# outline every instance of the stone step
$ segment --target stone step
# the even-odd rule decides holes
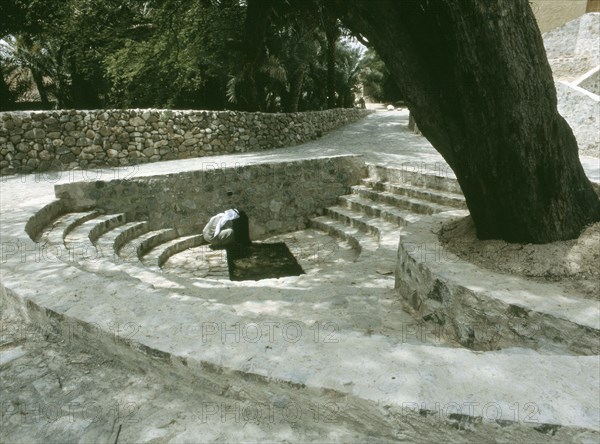
[[[90,211],[88,212],[83,212],[69,213],[62,216],[55,220],[51,227],[48,228],[43,234],[41,240],[45,242],[49,242],[50,244],[64,246],[64,237],[68,234],[76,227],[100,215],[95,211]]]
[[[149,251],[163,243],[167,242],[174,239],[179,235],[174,228],[161,228],[163,229],[150,231],[142,235],[131,241],[132,244],[135,244],[135,249],[137,257],[141,261],[145,254],[149,252]]]
[[[344,224],[358,229],[373,236],[378,240],[380,236],[380,230],[376,222],[380,218],[362,214],[361,212],[338,206],[333,206],[325,209],[325,215]]]
[[[363,198],[357,195],[346,195],[339,198],[340,204],[352,210],[361,212],[368,216],[377,217],[399,226],[404,226],[410,223],[413,223],[420,219],[420,215],[415,214],[404,210],[400,210],[396,207],[388,204],[375,202],[370,199]]]
[[[136,249],[125,249],[124,246],[134,239],[150,231],[150,224],[145,221],[134,223],[133,224],[120,232],[114,239],[113,248],[118,257],[127,259],[128,258],[134,258],[136,255]]]
[[[436,190],[421,187],[407,184],[397,184],[389,182],[384,182],[371,178],[362,179],[362,183],[366,186],[378,191],[383,191],[419,199],[446,206],[450,206],[456,208],[467,209],[464,195],[452,192]]]
[[[104,234],[113,229],[126,223],[127,222],[125,213],[119,213],[121,214],[116,214],[100,223],[95,225],[90,231],[89,236],[90,241],[95,245],[100,237]]]
[[[430,215],[446,211],[452,211],[456,210],[455,208],[419,199],[406,196],[401,196],[390,192],[380,191],[376,191],[364,185],[351,186],[352,193],[364,198],[370,199],[375,202],[388,204],[400,209],[408,210],[419,214]]]
[[[347,242],[359,252],[359,258],[361,253],[370,251],[373,252],[377,250],[379,243],[376,237],[367,234],[357,228],[352,227],[330,217],[326,216],[321,216],[309,220],[309,227],[326,233],[332,236],[343,240]]]
[[[76,258],[75,261],[78,262],[81,260],[88,260],[98,258],[101,253],[92,242],[90,238],[90,233],[97,225],[107,223],[112,219],[119,216],[114,214],[106,214],[97,216],[79,224],[68,233],[64,238],[64,245],[71,253],[71,257]]]
[[[375,236],[378,241],[377,252],[382,255],[393,256],[396,255],[399,236],[401,227],[395,224],[386,221],[378,217],[368,216],[354,210],[346,208],[334,206],[326,209],[326,215],[333,219],[352,227],[354,227],[363,232]]]
[[[114,228],[100,236],[96,242],[96,249],[105,257],[115,261],[118,248],[116,248],[117,242],[117,238],[122,235],[122,233],[139,230],[139,226],[145,227],[148,223],[144,221],[136,221],[132,222],[127,222]]]
[[[152,267],[159,268],[173,255],[194,247],[202,245],[206,242],[202,234],[193,234],[195,235],[182,236],[163,243],[155,247],[149,251],[143,256],[142,261],[145,265]]]
[[[462,194],[461,188],[452,171],[447,164],[441,163],[432,165],[418,162],[415,164],[407,164],[405,168],[392,168],[379,165],[368,165],[369,177],[377,181],[394,183],[404,185],[410,185],[418,187],[450,192],[458,194]]]

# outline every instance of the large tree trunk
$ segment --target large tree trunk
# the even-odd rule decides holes
[[[367,38],[379,53],[396,79],[422,132],[446,160],[457,176],[480,239],[503,239],[510,242],[543,243],[577,237],[584,226],[600,220],[600,202],[584,172],[579,159],[576,141],[570,128],[558,112],[555,87],[539,30],[527,0],[401,0],[334,0],[333,4],[349,27]]]

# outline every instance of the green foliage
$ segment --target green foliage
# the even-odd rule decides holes
[[[36,90],[45,106],[84,108],[117,107],[142,107],[214,109],[232,108],[251,109],[255,106],[264,111],[289,111],[327,108],[328,72],[335,77],[335,106],[352,106],[361,76],[360,53],[339,37],[344,34],[338,22],[325,15],[318,2],[298,2],[271,1],[272,10],[265,9],[264,14],[269,14],[264,35],[249,46],[246,16],[249,0],[61,0],[12,0],[7,3],[1,1],[0,12],[9,19],[0,29],[7,44],[0,54],[0,66],[4,82],[0,89],[6,103],[27,99],[27,94]],[[334,70],[328,69],[328,36],[337,38]]]
[[[119,49],[105,58],[107,74],[112,84],[110,92],[110,102],[123,107],[143,106],[189,108],[222,108],[231,64],[239,56],[240,28],[237,24],[243,20],[244,10],[238,2],[209,2],[196,0],[189,2],[164,1],[148,12],[146,18],[150,30],[142,39],[127,38]]]
[[[336,72],[336,87],[338,95],[337,102],[338,107],[353,107],[358,89],[360,71],[361,51],[356,47],[352,47],[347,41],[338,43],[336,51],[337,55]]]
[[[403,96],[384,63],[379,56],[373,49],[369,48],[365,53],[360,64],[360,80],[364,87],[364,94],[368,97],[377,102],[383,102],[390,103],[402,100]]]

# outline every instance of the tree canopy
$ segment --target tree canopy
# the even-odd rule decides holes
[[[360,53],[347,39],[348,33],[311,1],[298,9],[285,1],[265,0],[258,2],[239,0],[109,0],[101,2],[89,0],[13,0],[0,6],[4,19],[0,31],[4,43],[1,53],[2,84],[0,88],[5,109],[10,109],[17,100],[25,101],[32,91],[38,91],[40,106],[87,108],[118,107],[152,107],[281,111],[311,110],[339,106],[353,106],[358,83]]]

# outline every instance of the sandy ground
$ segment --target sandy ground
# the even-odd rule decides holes
[[[580,294],[588,298],[600,300],[600,291],[597,286],[600,281],[600,222],[589,226],[583,231],[578,239],[539,245],[511,243],[498,240],[481,241],[477,239],[472,218],[469,216],[460,220],[450,222],[444,225],[440,233],[440,240],[450,251],[461,258],[493,271],[515,274],[543,282],[550,282],[563,287],[566,295],[573,294]]]
[[[0,374],[0,398],[2,402],[2,421],[0,429],[0,443],[28,443],[227,443],[273,442],[284,443],[380,443],[401,442],[424,443],[534,443],[597,442],[599,434],[593,431],[540,424],[474,421],[461,414],[443,421],[432,411],[419,414],[374,402],[357,402],[352,397],[331,391],[294,387],[275,381],[265,384],[235,375],[204,373],[184,382],[150,361],[143,368],[97,352],[92,346],[82,350],[68,340],[48,332],[36,330],[35,326],[3,313],[0,319],[2,323]]]
[[[35,326],[3,313],[1,318],[2,326],[0,371],[0,395],[2,410],[0,443],[87,443],[180,442],[197,443],[220,442],[389,442],[395,435],[396,419],[374,404],[370,414],[337,397],[308,390],[294,390],[273,381],[267,385],[248,381],[232,374],[229,380],[207,374],[186,382],[178,379],[149,363],[142,368],[122,361],[115,356],[104,356],[90,347],[82,350],[63,337],[55,336],[52,332],[36,330]],[[376,417],[371,425],[365,419]],[[366,414],[366,418],[360,419],[360,413]]]

